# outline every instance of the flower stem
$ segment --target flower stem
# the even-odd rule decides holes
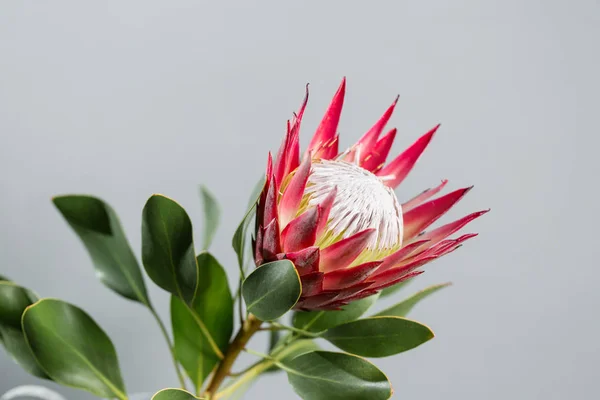
[[[309,332],[305,330],[292,327],[283,325],[273,321],[272,326],[273,327],[280,330],[286,330],[305,336],[315,338],[320,337],[320,334],[318,333]]]
[[[175,355],[174,348],[165,326],[153,307],[150,307],[150,311],[156,320],[165,339],[169,348],[176,373],[178,377],[180,384],[181,388],[185,390],[186,388],[185,384],[185,380],[180,369],[179,363],[178,363]]]
[[[234,383],[220,391],[213,398],[217,400],[225,396],[228,396],[233,393],[245,384],[255,379],[264,372],[274,365],[281,365],[279,361],[296,350],[297,345],[301,345],[301,342],[293,339],[287,347],[281,347],[262,360],[243,371],[239,374],[240,376]],[[267,355],[257,354],[262,357]]]
[[[246,371],[232,384],[216,394],[213,399],[217,400],[233,393],[245,384],[251,381],[270,368],[275,362],[270,360],[264,360],[254,365],[250,369]]]
[[[251,314],[250,314],[241,327],[233,341],[230,344],[223,358],[219,364],[208,385],[204,394],[207,399],[213,399],[217,391],[224,380],[229,374],[234,363],[242,350],[243,350],[250,339],[259,329],[262,323],[258,318]]]
[[[246,374],[249,371],[255,367],[259,364],[262,363],[263,360],[261,359],[253,364],[238,372],[230,372],[228,375],[229,377],[236,378]]]

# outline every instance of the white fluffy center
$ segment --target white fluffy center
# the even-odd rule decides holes
[[[402,241],[403,224],[401,207],[393,190],[385,185],[377,176],[357,165],[343,161],[321,160],[313,164],[305,194],[310,196],[309,205],[319,205],[331,191],[337,187],[337,194],[329,216],[327,230],[331,232],[336,236],[348,237],[369,228],[375,229],[376,233],[367,247],[374,250],[390,249],[399,247]]]

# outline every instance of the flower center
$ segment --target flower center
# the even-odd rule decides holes
[[[326,234],[319,240],[321,245],[326,245],[330,242],[351,236],[366,229],[372,228],[376,230],[376,234],[368,245],[368,248],[377,252],[384,250],[399,248],[402,242],[403,224],[401,207],[393,190],[387,186],[375,175],[357,165],[343,161],[321,160],[313,163],[307,186],[304,194],[308,199],[308,205],[314,206],[321,203],[329,193],[337,187],[337,193],[329,217]]]

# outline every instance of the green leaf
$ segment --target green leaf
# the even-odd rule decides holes
[[[0,276],[0,281],[9,281],[9,279],[1,275]]]
[[[210,246],[214,238],[218,225],[221,211],[216,199],[205,186],[201,185],[200,188],[200,193],[203,205],[204,213],[204,228],[203,249],[207,250]]]
[[[52,379],[60,384],[86,390],[100,397],[126,399],[125,388],[121,377],[116,353],[113,345],[106,333],[100,328],[90,316],[76,306],[54,299],[42,299],[26,309],[22,318],[22,326],[27,342],[37,361]]]
[[[203,251],[197,258],[199,267],[199,282],[198,293],[192,307],[222,352],[226,351],[233,328],[234,311],[232,298],[226,274],[223,268],[213,256]],[[219,358],[212,349],[205,334],[194,316],[179,298],[171,296],[171,316],[174,339],[175,354],[197,389],[201,387],[203,382],[218,362]]]
[[[244,276],[244,253],[246,245],[248,227],[252,221],[256,211],[256,206],[264,184],[265,180],[264,178],[258,182],[258,183],[254,189],[251,198],[249,208],[236,230],[232,239],[232,245],[237,255],[238,263],[242,276]]]
[[[122,296],[149,306],[149,299],[138,261],[132,251],[116,214],[110,206],[98,198],[82,195],[66,195],[53,198],[54,204],[84,244],[92,260],[98,278],[108,287]]]
[[[412,281],[412,279],[404,281],[403,281],[392,286],[388,287],[384,289],[380,292],[381,296],[380,297],[382,298],[387,297],[394,294],[398,291],[400,290]]]
[[[257,202],[261,193],[264,188],[264,187],[266,180],[264,175],[261,176],[261,177],[256,183],[252,191],[248,201],[248,208],[254,206]]]
[[[143,209],[142,226],[142,258],[145,269],[149,276],[157,285],[182,299],[189,304],[193,302],[198,285],[198,267],[194,247],[191,221],[185,210],[173,200],[161,195],[153,195],[149,199]]]
[[[243,219],[238,226],[234,234],[232,241],[232,245],[237,256],[239,268],[243,275],[244,265],[244,253],[246,245],[247,235],[247,230],[250,223],[255,215],[256,209],[255,205],[248,210]]]
[[[307,353],[281,364],[283,369],[287,372],[289,382],[300,397],[305,400],[385,400],[390,398],[392,394],[391,384],[383,373],[371,363],[359,357],[347,354],[321,351]]]
[[[282,260],[267,263],[254,270],[246,279],[243,283],[242,290],[242,294],[246,303],[248,312],[253,314],[260,319],[264,321],[274,320],[282,316],[296,304],[301,294],[301,285],[299,276],[292,262],[288,260]]]
[[[6,350],[19,365],[30,374],[41,378],[50,379],[36,361],[27,344],[21,326],[21,317],[26,308],[37,301],[37,296],[28,290],[13,283],[6,280],[0,281],[0,334],[1,342]]]
[[[342,307],[342,310],[336,311],[317,311],[305,312],[299,311],[294,313],[293,322],[294,327],[311,332],[321,332],[328,329],[357,319],[363,315],[378,299],[380,295],[376,294],[366,298],[355,301],[347,305]]]
[[[158,392],[153,396],[151,400],[197,400],[203,398],[196,397],[190,393],[184,390],[180,389],[174,389],[168,388],[170,389],[163,389]]]
[[[415,305],[423,299],[436,292],[442,289],[451,285],[451,282],[431,286],[394,305],[374,315],[377,316],[390,316],[405,317],[412,309]]]
[[[366,357],[384,357],[400,353],[414,348],[426,342],[434,337],[433,332],[426,326],[414,321],[398,317],[370,317],[340,325],[325,332],[322,337],[341,349],[350,353]]]

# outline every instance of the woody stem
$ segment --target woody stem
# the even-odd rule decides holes
[[[262,322],[252,314],[250,314],[241,327],[234,339],[229,346],[223,358],[220,362],[208,385],[204,395],[207,399],[211,399],[218,390],[224,380],[229,374],[234,363],[241,352],[246,346],[251,337],[260,329]]]

